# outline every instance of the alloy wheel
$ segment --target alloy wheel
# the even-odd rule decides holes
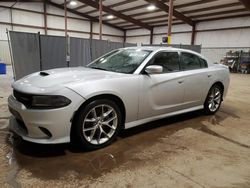
[[[219,88],[218,87],[214,87],[211,92],[209,96],[208,103],[208,107],[210,110],[210,111],[214,112],[219,108],[221,101],[221,92]]]
[[[95,145],[99,145],[104,143],[108,141],[112,137],[116,130],[118,125],[118,119],[117,114],[114,108],[106,104],[103,104],[96,106],[89,110],[89,111],[85,117],[82,128],[83,134],[83,135],[88,142]]]

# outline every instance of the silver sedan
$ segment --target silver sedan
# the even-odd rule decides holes
[[[9,109],[12,114],[10,130],[15,132],[25,140],[38,143],[63,143],[73,141],[86,149],[97,149],[106,146],[112,142],[120,131],[140,124],[167,117],[192,111],[202,109],[208,114],[214,114],[219,108],[223,99],[226,95],[229,83],[229,69],[222,65],[211,63],[199,54],[192,51],[167,47],[134,47],[115,50],[103,56],[84,67],[52,69],[31,74],[13,83],[13,94],[8,98]]]

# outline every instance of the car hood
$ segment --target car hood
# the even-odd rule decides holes
[[[28,93],[45,93],[54,91],[63,88],[61,87],[69,86],[71,82],[72,83],[81,82],[96,81],[102,79],[112,79],[128,75],[126,74],[118,73],[100,70],[82,67],[77,67],[75,68],[65,68],[53,69],[34,73],[27,76],[13,83],[12,86],[15,89]]]

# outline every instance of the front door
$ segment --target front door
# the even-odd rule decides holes
[[[139,113],[138,118],[143,119],[175,111],[182,109],[182,106],[184,94],[184,89],[182,77],[182,72],[178,71],[180,70],[179,60],[179,56],[178,52],[158,52],[146,66],[153,65],[159,65],[163,67],[163,72],[159,74],[144,74],[140,75],[141,77],[141,92],[139,95]]]

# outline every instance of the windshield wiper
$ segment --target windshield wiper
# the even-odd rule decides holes
[[[89,68],[101,70],[108,71],[108,70],[103,68],[97,67],[91,67]]]

